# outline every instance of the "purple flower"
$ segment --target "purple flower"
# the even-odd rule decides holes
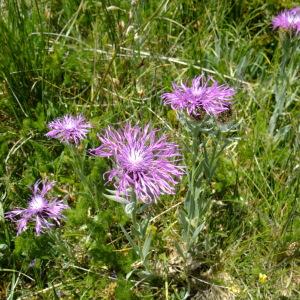
[[[93,126],[89,122],[88,123],[82,115],[75,116],[67,115],[56,119],[48,124],[48,128],[51,130],[46,134],[47,137],[59,139],[61,142],[72,143],[78,144],[81,140],[85,138],[89,130]]]
[[[40,235],[44,230],[54,226],[53,222],[50,222],[51,220],[58,224],[60,219],[63,218],[62,213],[63,210],[70,206],[66,205],[61,201],[55,199],[50,202],[46,199],[46,195],[52,188],[54,184],[53,182],[43,181],[38,180],[34,185],[32,195],[29,201],[27,209],[18,208],[9,212],[5,213],[5,217],[17,223],[17,235],[18,235],[27,229],[28,222],[33,221],[35,222],[35,227],[36,235]]]
[[[199,116],[203,110],[210,115],[217,115],[229,109],[231,102],[232,97],[235,93],[234,89],[226,85],[219,85],[211,76],[206,79],[204,75],[196,77],[192,80],[192,86],[190,87],[182,83],[178,85],[174,83],[172,85],[174,90],[170,93],[165,93],[161,96],[164,101],[164,104],[170,104],[173,110],[186,110],[189,115],[194,116]]]
[[[156,135],[157,130],[150,129],[149,124],[143,129],[138,126],[133,126],[127,124],[123,129],[117,130],[109,127],[105,130],[104,134],[98,137],[102,144],[100,147],[91,150],[90,153],[97,156],[106,157],[112,157],[115,163],[114,168],[108,172],[108,181],[115,179],[115,185],[118,194],[123,194],[129,197],[129,191],[133,189],[138,199],[146,203],[154,202],[162,194],[175,194],[175,185],[184,173],[184,167],[175,164],[181,157],[176,144],[167,141],[167,136],[165,135],[158,137]]]
[[[300,31],[300,7],[295,7],[295,8],[288,10],[283,11],[272,20],[273,28],[281,28],[287,30],[295,30],[298,34]]]

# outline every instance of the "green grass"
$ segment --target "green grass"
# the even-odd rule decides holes
[[[5,0],[0,2],[0,75],[1,81],[0,122],[0,201],[0,299],[183,299],[188,287],[194,299],[297,299],[299,295],[300,270],[299,265],[299,179],[300,171],[299,92],[298,83],[300,54],[298,37],[295,41],[295,50],[285,66],[285,73],[281,71],[283,33],[271,30],[271,19],[282,9],[297,5],[296,1],[254,0],[233,1],[159,0],[145,1],[78,0],[64,1]],[[188,273],[175,245],[181,241],[178,217],[187,188],[187,178],[183,180],[175,197],[163,197],[145,212],[153,218],[150,229],[154,236],[149,260],[152,267],[152,276],[146,277],[119,225],[130,230],[130,221],[120,204],[107,200],[102,194],[105,189],[103,175],[110,167],[108,160],[85,157],[83,171],[91,189],[82,184],[80,176],[72,171],[72,157],[60,142],[45,139],[48,122],[66,113],[82,113],[95,125],[90,137],[81,147],[82,152],[99,144],[95,135],[108,125],[119,126],[126,121],[143,124],[149,122],[169,135],[183,147],[190,139],[169,107],[163,106],[160,97],[163,91],[170,90],[172,81],[186,80],[203,72],[234,87],[237,91],[231,117],[238,125],[237,140],[223,153],[211,184],[202,183],[211,206]],[[28,188],[39,178],[47,177],[56,180],[55,194],[66,200],[72,208],[63,226],[36,238],[30,230],[17,237],[14,226],[3,219],[3,213],[17,206],[25,207],[30,192]],[[273,116],[279,101],[284,104],[276,116],[276,123]],[[188,169],[192,167],[187,150],[185,154]],[[132,270],[136,270],[128,281],[125,276]],[[260,274],[267,275],[267,281],[261,279]]]

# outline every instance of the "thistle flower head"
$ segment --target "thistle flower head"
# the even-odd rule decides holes
[[[68,208],[68,205],[66,205],[61,201],[54,199],[50,202],[46,199],[46,195],[52,188],[54,184],[53,182],[43,181],[38,180],[34,185],[32,191],[32,195],[29,200],[28,207],[24,209],[18,208],[9,212],[5,213],[6,218],[16,222],[17,226],[17,235],[18,235],[27,229],[28,222],[35,222],[35,229],[36,235],[40,235],[44,230],[54,226],[54,223],[60,224],[59,220],[63,218],[62,213],[64,209]]]
[[[272,19],[273,28],[279,28],[287,30],[293,30],[297,32],[298,33],[300,33],[300,7],[296,7],[294,8],[289,10],[285,10],[280,13],[275,17]]]
[[[66,143],[73,143],[78,144],[81,140],[85,138],[89,130],[93,126],[89,122],[88,123],[82,115],[75,116],[67,115],[63,117],[58,118],[48,124],[48,128],[51,130],[46,134],[47,137],[54,138]]]
[[[164,104],[170,104],[173,110],[186,110],[189,115],[194,116],[199,116],[203,110],[210,115],[217,115],[229,109],[231,102],[232,98],[235,93],[234,89],[233,89],[226,85],[219,85],[212,77],[208,77],[208,79],[203,75],[197,77],[192,80],[192,85],[188,86],[182,83],[178,85],[174,83],[172,85],[174,90],[170,93],[165,93],[161,96],[164,101]]]
[[[157,131],[150,128],[149,124],[143,128],[128,124],[122,129],[118,130],[108,127],[103,134],[98,136],[102,146],[91,150],[91,154],[103,157],[111,157],[114,161],[114,168],[108,172],[108,181],[115,181],[115,186],[119,194],[123,194],[129,197],[128,190],[133,189],[138,199],[146,203],[154,202],[161,194],[175,194],[175,185],[184,173],[184,168],[175,164],[181,157],[178,150],[178,146],[174,143],[167,141],[167,137],[164,135],[157,137]]]

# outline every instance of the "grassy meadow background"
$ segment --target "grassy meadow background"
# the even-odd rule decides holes
[[[300,129],[299,65],[300,61],[299,37],[294,38],[295,50],[286,57],[284,79],[280,70],[283,57],[282,44],[283,32],[272,30],[271,20],[280,10],[297,6],[297,1],[253,0],[147,0],[68,0],[5,0],[0,2],[0,92],[0,294],[1,299],[184,299],[188,286],[191,299],[299,299],[300,271],[299,265],[300,225],[299,219]],[[79,150],[83,153],[89,148],[99,146],[96,134],[109,125],[118,127],[127,122],[145,124],[149,122],[166,133],[180,145],[189,138],[171,109],[162,104],[161,93],[170,91],[172,82],[186,81],[201,73],[212,75],[220,82],[234,87],[237,91],[232,108],[231,120],[239,125],[234,141],[224,152],[207,194],[212,205],[199,241],[193,267],[187,277],[173,241],[180,241],[178,211],[182,206],[187,187],[186,177],[178,187],[176,196],[164,196],[146,212],[152,215],[151,228],[154,236],[150,258],[153,275],[145,278],[138,261],[120,227],[130,228],[130,221],[120,204],[106,199],[103,194],[106,188],[103,175],[110,167],[110,162],[105,159],[85,156],[84,173],[89,183],[89,189],[72,170],[72,157],[60,142],[46,139],[47,123],[65,114],[83,114],[95,126]],[[55,194],[67,201],[71,208],[63,225],[37,238],[30,229],[16,237],[15,225],[4,219],[3,213],[16,207],[25,207],[30,195],[29,187],[39,178],[49,178],[56,181]],[[185,151],[185,163],[189,169],[189,153]],[[133,270],[139,269],[127,281],[125,276]]]

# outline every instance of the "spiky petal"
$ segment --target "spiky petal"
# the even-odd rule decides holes
[[[169,104],[175,110],[186,110],[189,115],[194,116],[199,116],[203,110],[210,115],[217,115],[229,109],[231,102],[232,98],[235,93],[234,89],[226,85],[219,85],[211,76],[206,79],[204,75],[196,77],[192,80],[192,85],[188,86],[182,83],[178,85],[174,83],[172,84],[173,90],[171,93],[165,93],[161,96],[164,101],[164,104]]]
[[[294,8],[289,10],[285,10],[280,13],[275,17],[273,18],[272,23],[274,29],[280,28],[285,30],[289,30],[296,31],[299,35],[300,31],[300,7],[296,7]]]
[[[104,157],[112,157],[114,163],[114,168],[108,172],[108,181],[115,181],[115,186],[119,194],[129,196],[129,190],[133,189],[138,199],[143,202],[148,203],[152,203],[162,194],[175,194],[175,186],[184,173],[184,167],[176,165],[181,156],[176,144],[168,141],[166,135],[156,136],[157,130],[150,129],[149,124],[143,128],[127,124],[123,129],[117,130],[109,127],[105,130],[103,135],[98,136],[101,146],[90,151],[92,155]]]
[[[35,229],[36,235],[40,235],[44,230],[54,226],[54,222],[59,225],[62,218],[63,218],[62,211],[68,208],[69,206],[64,204],[61,200],[53,199],[49,202],[46,198],[46,194],[51,190],[54,184],[53,182],[46,181],[42,181],[38,180],[34,185],[32,191],[32,195],[28,203],[28,207],[24,209],[18,208],[9,212],[5,213],[5,217],[11,220],[17,224],[17,235],[18,235],[27,229],[28,222],[35,222]]]
[[[58,118],[48,124],[48,128],[51,130],[46,134],[47,137],[54,138],[66,143],[73,143],[77,144],[83,139],[84,139],[92,126],[89,122],[87,122],[85,118],[81,115],[75,116],[67,115],[60,118]]]

